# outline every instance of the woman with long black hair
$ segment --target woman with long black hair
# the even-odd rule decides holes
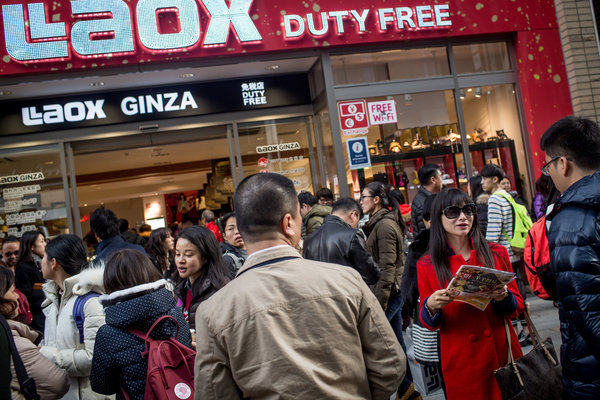
[[[501,399],[501,394],[492,371],[505,365],[508,358],[508,347],[505,328],[505,320],[510,334],[514,358],[522,357],[522,352],[509,318],[523,311],[524,303],[514,280],[503,288],[491,293],[491,303],[482,311],[472,305],[454,300],[452,292],[446,289],[451,279],[462,265],[480,266],[513,272],[506,249],[500,245],[487,242],[480,229],[475,203],[460,189],[445,189],[437,196],[432,206],[429,251],[418,261],[417,269],[420,299],[420,317],[424,326],[431,330],[440,329],[440,360],[445,383],[446,399]]]
[[[149,239],[144,248],[150,259],[162,277],[166,279],[170,277],[172,260],[173,260],[174,243],[174,239],[169,228],[159,228],[151,232]]]
[[[28,300],[33,319],[30,326],[37,331],[43,332],[45,319],[42,309],[42,304],[45,300],[45,296],[42,290],[42,286],[45,280],[42,274],[41,263],[45,253],[46,241],[44,234],[39,231],[30,231],[24,233],[21,239],[19,254],[15,270],[15,282],[16,288],[24,294]]]
[[[180,231],[175,244],[175,260],[179,277],[179,281],[174,292],[179,298],[177,305],[181,307],[185,318],[193,329],[195,326],[195,312],[200,303],[207,299],[228,283],[231,278],[229,270],[223,258],[215,235],[207,228],[199,226],[193,226]]]

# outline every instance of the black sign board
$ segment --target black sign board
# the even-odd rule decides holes
[[[0,132],[2,136],[133,122],[199,115],[261,109],[276,107],[311,104],[307,74],[301,74],[269,77],[261,77],[191,84],[86,94],[56,98],[50,98],[0,103]]]

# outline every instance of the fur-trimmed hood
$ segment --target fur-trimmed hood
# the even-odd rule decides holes
[[[167,282],[165,279],[160,279],[160,280],[124,289],[108,294],[104,294],[98,298],[101,305],[105,307],[109,306],[123,300],[128,299],[139,296],[143,294],[152,292],[166,286]]]
[[[476,198],[475,202],[478,204],[480,204],[487,205],[490,197],[491,195],[488,193],[484,193],[486,192],[482,193]]]
[[[64,292],[62,295],[64,302],[73,295],[80,296],[93,292],[104,294],[105,292],[103,282],[104,266],[103,262],[98,264],[90,264],[78,274],[65,279],[64,284]],[[48,281],[43,285],[43,289],[46,295],[46,299],[42,305],[43,308],[53,302],[58,304],[60,287],[54,281]]]

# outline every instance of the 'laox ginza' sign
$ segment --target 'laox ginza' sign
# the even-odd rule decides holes
[[[0,108],[0,136],[56,130],[170,118],[232,112],[266,108],[303,105],[311,103],[308,80],[306,74],[295,74],[237,80],[217,81],[164,87],[106,92],[49,99],[3,102]]]
[[[187,51],[198,46],[207,48],[227,45],[231,30],[241,45],[254,45],[263,43],[263,36],[274,35],[271,31],[261,33],[260,11],[251,14],[253,0],[140,0],[136,1],[114,0],[70,0],[72,25],[62,21],[59,14],[50,15],[50,5],[42,2],[33,2],[26,4],[2,4],[2,14],[6,49],[11,58],[20,62],[41,62],[70,59],[72,52],[81,57],[95,57],[122,56],[136,53],[136,42],[149,52],[167,52]],[[451,27],[450,13],[448,4],[437,4],[412,7],[395,7],[336,10],[302,14],[282,13],[280,24],[283,28],[283,39],[298,39],[308,35],[317,38],[332,34],[340,36],[351,29],[364,35],[368,30],[383,32],[388,31],[419,30]],[[159,22],[159,16],[175,15],[175,22],[166,32]],[[208,17],[208,22],[204,28],[201,23],[201,19]],[[265,1],[263,7],[273,7]]]

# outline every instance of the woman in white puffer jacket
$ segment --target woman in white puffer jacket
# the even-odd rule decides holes
[[[103,268],[87,268],[87,248],[82,240],[74,235],[59,235],[48,243],[42,263],[42,271],[44,278],[50,280],[43,287],[46,297],[43,310],[46,317],[44,338],[40,352],[46,357],[68,372],[70,383],[70,389],[63,399],[72,400],[105,399],[109,397],[93,392],[89,382],[96,332],[105,322],[103,307],[99,303],[97,297],[91,296],[83,302],[83,342],[74,320],[73,312],[77,297],[86,295],[91,292],[104,294],[103,281]]]

